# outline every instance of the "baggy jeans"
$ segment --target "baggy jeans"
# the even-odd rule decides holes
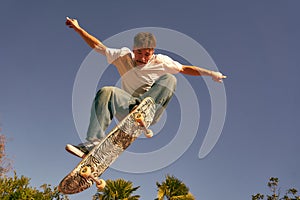
[[[177,81],[174,75],[169,74],[165,74],[155,81],[151,88],[146,92],[138,97],[134,97],[125,91],[119,88],[112,86],[106,86],[100,89],[97,93],[95,97],[92,105],[90,121],[87,133],[87,140],[92,141],[96,139],[101,139],[105,137],[105,132],[107,128],[110,124],[114,116],[119,120],[121,120],[128,115],[130,111],[129,109],[130,105],[135,104],[135,102],[140,101],[147,97],[152,97],[156,104],[156,111],[154,119],[152,125],[156,123],[162,115],[174,93],[176,87]]]

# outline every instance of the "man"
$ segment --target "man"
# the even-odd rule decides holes
[[[122,89],[115,87],[103,87],[97,93],[93,102],[90,123],[88,128],[86,142],[76,146],[70,145],[66,146],[67,151],[81,157],[89,152],[92,147],[98,144],[101,139],[105,137],[105,131],[111,122],[112,118],[115,117],[120,120],[126,116],[140,101],[149,96],[153,98],[156,104],[156,113],[152,124],[156,123],[159,119],[174,93],[176,86],[176,78],[173,74],[179,73],[197,76],[211,76],[214,81],[221,83],[225,76],[220,73],[194,66],[183,65],[167,56],[159,54],[154,54],[156,44],[156,40],[153,34],[146,32],[138,33],[134,38],[133,51],[128,48],[124,47],[120,49],[107,48],[103,43],[83,29],[76,19],[71,19],[67,17],[66,25],[75,30],[92,49],[107,57],[107,61],[116,67],[121,77],[122,83]]]

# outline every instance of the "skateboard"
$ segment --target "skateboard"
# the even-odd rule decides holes
[[[147,97],[114,128],[110,132],[106,137],[85,156],[83,158],[79,163],[60,183],[58,187],[59,191],[64,194],[73,194],[81,192],[92,186],[95,182],[97,188],[101,190],[105,187],[105,181],[99,178],[105,171],[118,157],[118,156],[144,132],[145,136],[149,138],[153,136],[153,132],[148,128],[151,124],[153,120],[155,112],[155,105],[154,101],[151,97]]]

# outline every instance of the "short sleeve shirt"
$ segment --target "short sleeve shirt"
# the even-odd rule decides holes
[[[168,56],[160,54],[154,54],[147,64],[138,66],[135,66],[134,61],[134,54],[128,47],[124,47],[120,49],[107,48],[105,53],[107,58],[108,63],[115,65],[121,77],[122,83],[122,89],[134,96],[138,96],[144,93],[149,90],[156,80],[161,76],[168,73],[173,74],[180,72],[182,68],[182,64],[174,60]]]

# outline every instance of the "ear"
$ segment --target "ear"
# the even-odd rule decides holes
[[[155,50],[156,49],[153,48],[149,49],[149,52],[152,54],[156,53],[155,52]]]

